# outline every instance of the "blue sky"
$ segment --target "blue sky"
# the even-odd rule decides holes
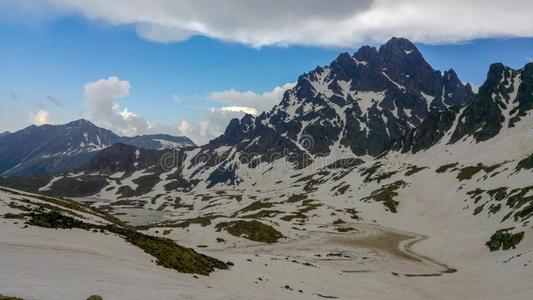
[[[47,121],[54,123],[63,123],[79,118],[92,118],[85,105],[84,84],[115,76],[131,85],[129,95],[119,100],[120,107],[141,116],[153,125],[162,125],[159,130],[179,134],[178,130],[169,130],[168,124],[177,127],[185,120],[191,123],[200,123],[211,115],[206,113],[209,109],[222,107],[229,104],[210,99],[209,94],[233,89],[238,92],[251,91],[258,94],[271,91],[276,87],[296,80],[299,75],[312,69],[317,65],[326,65],[342,51],[353,53],[361,43],[356,43],[352,46],[318,45],[268,45],[257,47],[236,41],[229,41],[201,36],[195,36],[179,41],[155,41],[141,37],[138,28],[130,24],[116,25],[90,20],[78,15],[68,15],[35,22],[25,22],[11,18],[0,19],[0,92],[1,113],[0,131],[19,129],[32,123],[32,119],[39,110],[47,110]],[[425,57],[434,68],[442,70],[454,67],[462,80],[478,85],[482,83],[489,65],[494,62],[501,62],[517,69],[533,58],[533,38],[489,38],[432,45],[421,43],[416,43]],[[210,135],[215,135],[225,126],[221,123]],[[379,46],[379,42],[370,42],[375,46]]]

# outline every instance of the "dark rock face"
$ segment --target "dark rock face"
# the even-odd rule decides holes
[[[520,71],[520,77],[521,83],[518,89],[517,94],[516,100],[517,106],[510,111],[511,115],[513,116],[509,121],[509,126],[512,127],[522,118],[526,115],[526,112],[533,109],[533,63],[529,63]]]
[[[200,163],[206,164],[195,175],[215,166],[229,166],[228,161],[239,161],[252,167],[262,162],[271,162],[283,156],[299,167],[305,167],[314,157],[327,156],[335,149],[347,147],[355,154],[377,156],[388,150],[410,130],[419,126],[428,116],[431,107],[442,109],[471,102],[474,95],[469,85],[463,85],[454,71],[449,70],[442,74],[431,67],[424,59],[416,47],[406,39],[393,38],[378,49],[368,46],[361,47],[355,54],[342,53],[328,66],[320,67],[299,77],[296,86],[285,93],[281,102],[268,112],[256,117],[246,116],[239,120],[232,120],[223,135],[203,147],[193,160],[193,164]]]
[[[485,141],[497,135],[505,124],[503,123],[507,121],[510,127],[514,126],[514,122],[520,119],[520,116],[524,116],[526,111],[532,108],[533,100],[532,87],[533,81],[531,75],[532,66],[527,65],[521,70],[517,71],[505,66],[501,62],[490,66],[485,83],[480,87],[479,92],[474,101],[466,107],[460,117],[460,121],[452,135],[450,142],[453,143],[467,136],[471,136],[478,142]],[[504,112],[509,110],[508,117],[504,116]]]
[[[411,130],[392,148],[398,151],[415,153],[422,150],[427,149],[439,142],[451,128],[459,110],[459,107],[452,107],[454,108],[439,110],[435,109],[430,112],[428,116],[418,127]]]
[[[223,135],[213,140],[208,144],[202,147],[201,151],[192,158],[192,165],[203,164],[207,168],[223,164],[225,169],[234,167],[226,161],[235,159],[241,163],[252,167],[262,162],[271,162],[282,157],[287,157],[289,161],[293,162],[295,167],[303,167],[310,158],[308,154],[303,150],[292,140],[279,134],[275,129],[264,123],[263,114],[257,118],[247,115],[240,120],[234,119],[231,121]],[[233,146],[235,151],[231,149]]]
[[[178,168],[168,189],[189,190],[201,180],[205,180],[209,188],[217,184],[239,184],[238,169],[245,167],[253,168],[282,159],[288,161],[294,169],[306,167],[315,159],[342,150],[348,150],[358,156],[368,155],[376,157],[390,151],[417,152],[431,147],[439,142],[454,143],[469,137],[479,142],[492,138],[504,128],[515,126],[533,107],[533,62],[518,71],[500,64],[492,65],[478,94],[474,94],[468,84],[464,85],[452,69],[442,73],[433,69],[424,59],[414,45],[405,39],[393,38],[378,49],[366,45],[352,55],[344,52],[328,66],[320,67],[299,77],[296,86],[285,93],[280,103],[270,111],[257,116],[248,115],[231,121],[223,134],[201,147],[174,152],[172,167]],[[164,151],[139,149],[119,143],[102,151],[79,170],[107,174],[151,168],[157,175],[162,174]],[[18,132],[0,138],[0,168],[12,168],[21,158],[2,157],[5,139],[24,135]],[[18,148],[9,153],[30,153],[39,143],[32,141],[22,145],[30,149]],[[159,140],[160,136],[136,137],[134,142],[152,146],[157,145],[144,139]],[[32,130],[44,130],[48,127],[33,126]],[[186,167],[190,169],[185,178],[182,173]]]
[[[417,152],[429,148],[446,137],[446,143],[454,143],[471,135],[477,142],[487,140],[499,133],[503,125],[512,127],[533,108],[533,62],[517,71],[499,64],[491,65],[486,82],[482,85],[477,95],[473,93],[470,85],[462,83],[453,69],[441,73],[430,66],[412,43],[403,38],[393,38],[378,49],[368,46],[361,47],[355,54],[342,53],[328,66],[320,67],[299,77],[296,86],[285,93],[281,102],[268,112],[256,117],[246,116],[240,120],[233,120],[223,135],[202,148],[196,156],[204,163],[193,175],[209,171],[211,182],[239,182],[234,177],[236,162],[244,162],[250,167],[281,158],[294,162],[296,167],[304,167],[317,157],[328,155],[336,149],[347,147],[356,155],[378,156],[390,150]],[[212,171],[216,165],[230,172]]]
[[[387,150],[409,130],[419,125],[427,117],[430,107],[443,108],[454,105],[460,105],[471,101],[474,95],[469,85],[463,85],[453,70],[446,71],[443,75],[428,64],[414,45],[406,39],[393,38],[378,50],[367,46],[363,47],[352,56],[346,53],[342,54],[327,67],[320,67],[300,77],[297,86],[286,93],[281,103],[262,118],[275,128],[277,132],[290,138],[297,143],[302,135],[312,137],[315,142],[314,147],[308,151],[313,155],[327,155],[335,143],[348,147],[357,155],[368,155],[376,156]]]
[[[533,64],[530,63],[520,70],[514,70],[499,63],[490,66],[485,83],[480,88],[478,93],[473,101],[462,106],[456,106],[446,109],[434,109],[419,126],[409,131],[393,148],[405,152],[416,152],[429,148],[439,141],[448,133],[450,137],[446,142],[452,144],[469,137],[473,138],[476,142],[486,141],[500,133],[504,126],[512,127],[533,108]],[[456,126],[452,128],[454,121]]]

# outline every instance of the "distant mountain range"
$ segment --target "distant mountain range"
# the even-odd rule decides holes
[[[114,144],[119,143],[127,144],[141,148],[152,149],[170,149],[195,146],[194,142],[186,137],[161,134],[134,136],[136,137],[121,137],[109,130],[101,128],[86,120],[81,119],[62,125],[47,125],[37,126],[33,125],[19,131],[11,133],[4,133],[0,135],[0,174],[25,176],[46,173],[56,173],[75,169],[86,163],[100,151]]]
[[[260,165],[269,165],[275,171],[274,163],[282,159],[295,169],[304,169],[315,161],[345,157],[361,157],[365,159],[375,159],[393,152],[415,153],[429,149],[445,139],[449,146],[471,138],[477,143],[491,139],[502,131],[513,127],[533,109],[533,62],[518,70],[497,63],[490,66],[486,80],[476,95],[469,84],[463,84],[453,69],[441,72],[432,68],[425,60],[414,44],[404,38],[393,38],[378,49],[368,46],[362,47],[352,55],[343,53],[327,66],[316,69],[299,77],[296,86],[285,93],[281,102],[271,110],[256,117],[249,115],[231,121],[223,134],[207,144],[190,151],[180,151],[174,162],[180,172],[171,178],[188,189],[195,184],[203,183],[208,188],[218,185],[237,185],[248,177],[246,173]],[[119,145],[101,153],[90,162],[93,153],[116,142],[127,144],[138,148],[161,149],[169,146],[194,145],[188,138],[157,135],[128,138],[120,138],[85,121],[76,121],[53,130],[60,133],[51,145],[38,139],[42,134],[37,133],[56,127],[34,126],[2,138],[0,142],[18,138],[16,142],[2,143],[1,153],[8,153],[8,159],[1,157],[3,174],[24,175],[54,171],[81,170],[87,174],[100,170],[119,172],[125,172],[125,176],[146,168],[162,172],[158,159],[164,155],[163,150],[150,155],[153,166],[139,165],[133,157],[121,158],[120,154],[125,148]],[[84,124],[99,132],[85,134],[89,130],[80,128]],[[31,140],[24,142],[27,130],[33,132]],[[66,130],[77,140],[64,139]],[[59,153],[60,159],[48,158],[52,153]],[[20,146],[13,151],[8,151],[11,144]],[[135,153],[135,148],[127,147],[129,153]],[[127,163],[118,163],[126,159]]]
[[[253,218],[251,234],[267,223],[277,235],[299,237],[302,231],[317,230],[324,224],[340,232],[355,230],[346,224],[350,221],[386,225],[392,228],[414,228],[447,243],[452,240],[457,249],[470,249],[475,261],[483,247],[486,252],[520,248],[522,252],[530,250],[533,213],[533,62],[515,70],[497,62],[489,67],[486,80],[476,93],[451,70],[443,72],[434,70],[409,40],[394,38],[378,49],[366,46],[351,55],[343,53],[327,67],[320,67],[299,77],[296,86],[285,93],[281,102],[271,110],[256,117],[249,115],[231,121],[223,134],[203,146],[170,151],[161,148],[179,146],[178,140],[165,136],[123,138],[82,120],[59,126],[32,126],[0,138],[0,162],[4,174],[42,174],[38,176],[0,176],[0,185],[54,196],[87,198],[112,212],[128,207],[165,211],[173,216],[160,225],[201,231],[201,244],[206,236],[215,236],[229,224],[241,226]],[[490,255],[490,265],[499,267],[510,257]],[[236,239],[251,238],[237,231]],[[225,230],[232,235],[233,227]],[[187,138],[185,145],[193,145]]]
[[[162,135],[124,138],[82,120],[59,126],[33,126],[0,138],[0,169],[5,174],[41,174],[37,176],[0,176],[0,186],[79,201],[114,215],[154,235],[182,239],[187,247],[207,248],[236,262],[235,266],[250,266],[259,275],[242,277],[263,290],[267,280],[264,274],[273,274],[272,287],[288,292],[280,298],[301,295],[302,299],[312,299],[310,288],[321,284],[304,283],[298,276],[309,273],[311,278],[333,278],[334,283],[315,295],[325,298],[353,299],[355,294],[349,290],[342,296],[339,281],[348,285],[359,282],[370,290],[379,292],[377,298],[388,298],[394,290],[398,298],[464,298],[453,294],[443,296],[443,290],[468,281],[464,292],[472,298],[530,299],[533,245],[533,62],[515,70],[498,62],[488,67],[487,78],[476,93],[451,70],[440,72],[431,67],[412,43],[405,39],[393,38],[378,49],[366,45],[353,54],[343,53],[331,63],[300,76],[295,87],[287,91],[278,105],[258,116],[247,115],[231,121],[222,135],[199,147],[183,147],[175,151],[162,148],[182,145],[177,139]],[[18,196],[9,190],[4,193],[4,219],[38,213],[30,200],[39,196]],[[29,234],[33,238],[36,232],[15,224],[17,235]],[[383,281],[396,282],[393,288],[383,289]],[[408,290],[422,292],[414,297],[402,293]],[[428,256],[414,256],[416,248]],[[379,284],[367,285],[373,277]],[[286,282],[277,277],[286,273]]]

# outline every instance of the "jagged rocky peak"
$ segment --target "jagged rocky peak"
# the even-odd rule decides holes
[[[490,65],[486,79],[473,101],[462,107],[455,107],[431,112],[421,125],[413,129],[396,144],[395,148],[407,152],[417,152],[430,147],[446,136],[450,138],[443,142],[451,144],[470,138],[477,142],[486,141],[494,137],[504,129],[514,127],[533,107],[533,63],[529,63],[519,70],[513,69],[500,63]],[[452,127],[455,121],[456,126]]]
[[[479,89],[478,94],[480,98],[488,99],[493,100],[494,96],[503,94],[506,95],[514,89],[512,82],[515,78],[518,72],[510,67],[506,66],[501,63],[493,63],[489,68],[487,75],[487,79]]]
[[[500,63],[496,63],[491,65],[487,74],[487,79],[480,88],[475,101],[468,105],[460,116],[461,120],[451,138],[451,142],[455,142],[466,137],[471,136],[478,142],[487,140],[498,134],[503,128],[512,127],[525,116],[529,110],[533,109],[533,63],[529,63],[519,70],[515,70]]]
[[[394,140],[398,139],[409,129],[417,126],[426,118],[431,107],[442,108],[466,103],[472,100],[474,96],[470,86],[462,83],[453,69],[442,73],[432,68],[425,60],[415,45],[406,39],[400,38],[393,38],[378,49],[365,45],[352,55],[343,52],[328,66],[318,68],[301,76],[293,89],[287,92],[281,104],[272,111],[269,117],[272,124],[278,131],[298,142],[303,134],[314,136],[319,147],[309,151],[313,154],[328,154],[334,144],[338,141],[340,146],[348,147],[357,155],[378,155],[388,148]]]
[[[251,149],[258,151],[257,155],[264,162],[265,153],[284,146],[294,152],[313,157],[326,156],[335,151],[348,149],[356,155],[369,155],[376,156],[386,151],[409,130],[418,126],[428,115],[431,107],[442,108],[463,104],[471,101],[474,95],[469,85],[464,85],[453,70],[442,72],[433,69],[425,60],[420,52],[414,44],[404,38],[393,38],[378,49],[370,46],[363,46],[352,55],[345,53],[341,54],[327,66],[320,66],[311,71],[300,76],[295,87],[285,93],[280,103],[269,112],[256,117],[247,116],[240,120],[233,120],[229,125],[224,135],[214,140],[199,153],[203,155],[206,150],[224,146],[234,147],[242,153],[250,154]]]

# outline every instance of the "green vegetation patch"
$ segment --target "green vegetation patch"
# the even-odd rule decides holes
[[[227,264],[223,262],[205,255],[200,254],[189,248],[179,245],[169,238],[149,236],[135,231],[122,230],[122,234],[128,242],[140,248],[157,259],[156,263],[164,267],[176,270],[185,273],[194,273],[203,275],[207,275],[216,269],[222,269],[224,270],[229,268]]]
[[[514,189],[510,191],[506,203],[507,206],[511,208],[515,211],[514,216],[514,220],[516,221],[520,220],[525,221],[533,216],[533,193],[530,191],[533,191],[533,186],[529,186],[519,189]]]
[[[487,193],[489,196],[495,200],[500,201],[506,198],[507,196],[507,187],[501,187],[496,189],[488,190]]]
[[[352,168],[361,164],[365,162],[362,159],[358,158],[343,158],[345,159],[340,159],[336,161],[331,164],[326,166],[326,168],[331,169],[345,169]]]
[[[122,186],[120,187],[119,187],[116,193],[119,197],[120,198],[134,197],[135,195],[135,191],[129,186]]]
[[[236,215],[240,213],[244,213],[258,210],[263,209],[270,208],[275,204],[273,203],[262,201],[256,201],[243,208],[234,214]]]
[[[0,294],[0,300],[23,300],[22,298],[14,297],[5,296]]]
[[[11,213],[7,213],[3,215],[3,218],[8,219],[25,219],[23,218],[27,215],[23,213],[19,214]]]
[[[321,206],[323,205],[319,203],[316,203],[316,200],[310,199],[305,199],[307,200],[303,200],[298,211],[292,213],[288,215],[284,216],[280,218],[281,220],[289,222],[293,220],[294,219],[298,219],[302,222],[307,219],[308,219],[307,213],[316,209]]]
[[[397,212],[397,207],[400,203],[394,199],[398,195],[397,190],[406,186],[408,184],[404,181],[400,180],[393,183],[386,185],[384,185],[379,189],[371,193],[371,195],[367,197],[360,199],[364,201],[372,200],[378,202],[382,202],[383,204],[390,212],[395,213]]]
[[[96,176],[84,175],[77,177],[64,177],[53,182],[49,189],[46,193],[56,196],[67,197],[76,197],[91,196],[96,194],[102,190],[108,183],[106,177],[97,175]]]
[[[203,226],[201,227],[205,227],[211,225],[213,220],[220,218],[226,217],[227,216],[219,215],[215,215],[207,214],[209,215],[200,216],[176,222],[168,221],[157,224],[155,224],[149,227],[169,227],[186,228],[193,224],[197,224]]]
[[[35,207],[34,209],[27,206],[17,204],[13,202],[8,203],[10,207],[24,211],[34,211],[41,212],[45,209],[56,211],[60,211],[69,214],[81,217],[77,212],[83,212],[88,214],[95,215],[111,223],[117,224],[121,226],[128,226],[115,217],[105,213],[96,208],[84,205],[69,199],[60,199],[39,195],[31,195],[31,197],[45,202],[46,203],[32,201],[26,198],[16,199],[18,201]],[[10,190],[0,187],[0,191],[23,197],[28,196],[23,193],[16,191]]]
[[[458,162],[454,163],[443,165],[436,169],[436,172],[439,173],[443,173],[447,171],[447,170],[455,167],[459,164],[457,163]]]
[[[488,195],[491,199],[485,203],[486,204],[493,201],[489,207],[489,214],[494,214],[500,211],[503,203],[512,210],[502,219],[502,222],[507,220],[508,218],[513,217],[515,221],[526,221],[532,217],[533,217],[533,186],[528,186],[523,188],[516,188],[511,190],[507,187],[500,187],[485,191],[485,190],[478,188],[474,190],[467,192],[467,195],[477,204],[483,197],[483,195]],[[484,203],[483,205],[476,208],[474,214],[480,213],[483,209]]]
[[[346,193],[346,191],[351,187],[349,186],[351,185],[347,184],[345,185],[344,185],[338,188],[337,193],[337,194],[342,195]]]
[[[388,179],[397,173],[399,172],[397,171],[385,172],[380,173],[378,172],[381,166],[381,164],[377,163],[362,172],[363,177],[364,176],[366,175],[364,182],[366,183],[370,182],[375,181],[379,183],[384,180]]]
[[[120,227],[113,224],[105,225],[97,225],[83,222],[55,211],[49,211],[51,212],[35,213],[30,214],[29,225],[51,228],[65,229],[78,228],[88,230],[94,230],[107,231],[119,235],[128,242],[140,248],[155,258],[157,264],[167,268],[173,269],[179,272],[207,275],[216,269],[228,269],[228,265],[216,259],[198,253],[193,250],[177,244],[172,240],[167,238],[150,236],[139,232],[131,228]]]
[[[225,230],[232,235],[238,237],[243,237],[254,241],[268,243],[275,243],[284,236],[281,233],[271,226],[267,225],[255,220],[249,221],[237,220],[239,221],[222,222],[217,224],[216,227],[217,231]]]
[[[526,158],[518,162],[517,166],[516,167],[516,171],[521,171],[519,170],[525,169],[529,170],[533,168],[533,153]]]
[[[294,203],[302,201],[308,198],[308,195],[306,194],[294,194],[290,196],[289,196],[288,200],[285,202],[290,203]]]
[[[358,215],[359,213],[356,209],[352,208],[348,208],[344,210],[346,213],[350,214],[350,218],[355,220],[359,220],[361,218]]]
[[[242,218],[253,219],[258,219],[271,218],[283,213],[285,212],[277,210],[272,210],[264,209],[266,210],[261,210],[255,213],[250,214],[242,216]]]
[[[458,181],[469,180],[475,175],[481,171],[483,171],[486,173],[490,173],[501,166],[503,164],[497,164],[490,166],[484,166],[483,164],[479,163],[477,165],[473,166],[467,166],[460,169],[458,174],[456,178],[460,180]]]
[[[56,211],[49,211],[51,212],[37,213],[31,213],[29,221],[27,223],[30,225],[42,227],[47,228],[66,229],[79,228],[88,230],[94,227],[92,225],[78,220],[68,216],[65,216],[60,213]]]
[[[524,236],[524,232],[513,233],[509,232],[511,230],[515,228],[508,228],[506,229],[501,229],[497,231],[491,236],[489,241],[486,242],[486,244],[489,248],[491,252],[500,250],[504,250],[515,249],[517,245],[521,242]]]
[[[142,176],[133,180],[134,183],[138,185],[135,191],[136,196],[137,195],[142,195],[147,193],[151,191],[154,186],[160,181],[160,177],[159,174],[151,174],[143,176]]]
[[[117,190],[117,194],[120,195],[119,198],[123,198],[140,196],[150,192],[156,184],[160,181],[159,174],[150,174],[134,179],[132,183],[138,184],[135,190],[128,186],[122,186]]]
[[[378,183],[382,181],[390,178],[397,173],[399,172],[397,171],[385,172],[379,172],[381,167],[381,163],[375,163],[375,164],[368,168],[362,170],[361,176],[365,176],[364,180],[362,180],[366,183],[368,183],[374,181]]]
[[[419,167],[415,165],[411,165],[413,166],[409,166],[408,170],[406,171],[405,176],[410,176],[419,172],[422,170],[429,168],[427,167]]]
[[[324,170],[318,172],[301,178],[296,181],[296,183],[303,182],[305,182],[304,191],[308,192],[312,192],[318,190],[317,186],[327,181],[326,177],[331,174],[329,173],[331,172]],[[314,178],[316,176],[319,178]]]
[[[483,169],[483,165],[480,163],[475,166],[468,166],[461,169],[460,169],[458,174],[457,177],[460,181],[466,180],[470,180],[472,177]]]

